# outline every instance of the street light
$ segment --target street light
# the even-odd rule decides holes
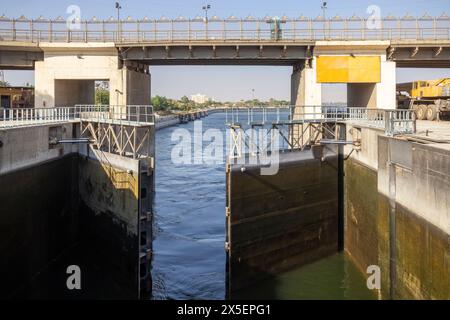
[[[202,8],[202,10],[206,11],[205,12],[205,20],[207,23],[208,19],[208,10],[211,9],[211,5],[207,4],[208,5],[204,5]]]
[[[122,8],[119,3],[120,2],[116,2],[115,5],[116,10],[117,8],[117,19],[119,22],[120,18],[120,9],[122,9]]]
[[[122,9],[122,7],[121,7],[119,2],[115,2],[115,7],[117,10],[117,37],[119,41],[120,38],[120,9]]]
[[[327,2],[326,1],[322,1],[322,5],[321,8],[323,12],[323,19],[327,18],[326,17]]]
[[[326,1],[322,1],[322,5],[321,8],[323,12],[323,17],[322,15],[323,21],[323,29],[324,37],[325,39],[326,27],[326,15],[327,3]]]

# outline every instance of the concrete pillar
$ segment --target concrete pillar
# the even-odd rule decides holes
[[[124,96],[121,104],[134,105],[149,105],[151,98],[151,76],[148,70],[148,66],[147,69],[143,70],[136,67],[125,67],[123,68],[126,81],[124,84],[125,88]]]
[[[297,106],[296,113],[308,113],[314,111],[314,106],[321,106],[321,84],[317,82],[316,59],[312,58],[311,65],[295,65],[291,77],[291,104]]]
[[[381,109],[396,109],[396,62],[386,61],[385,56],[381,56],[381,81],[378,83],[348,83],[347,88],[347,102],[348,106],[353,107],[380,108]]]
[[[296,120],[304,118],[314,118],[314,112],[320,112],[321,100],[321,84],[317,82],[316,59],[312,58],[311,64],[306,63],[302,65],[295,65],[291,77],[291,105],[295,106],[294,111],[293,119]],[[298,148],[310,143],[310,138],[313,134],[310,130],[306,130],[305,125],[297,124],[291,126],[289,138],[293,148]]]
[[[377,94],[377,108],[392,109],[397,109],[396,92],[396,63],[392,61],[386,61],[386,56],[382,54],[381,59],[381,82],[376,84],[376,89],[379,94]]]
[[[122,64],[115,47],[108,47],[107,43],[104,48],[97,48],[93,49],[88,46],[84,47],[80,44],[76,44],[81,47],[56,48],[43,46],[45,60],[36,62],[35,69],[35,107],[48,107],[79,104],[94,104],[94,80],[109,81],[110,95],[110,105],[139,104],[150,105],[150,75],[147,66],[141,64],[128,62]]]
[[[350,107],[360,107],[373,108],[377,108],[377,92],[375,83],[347,83],[347,105]]]

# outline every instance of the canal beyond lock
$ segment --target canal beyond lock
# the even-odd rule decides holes
[[[226,280],[225,226],[225,158],[217,164],[195,164],[200,154],[192,155],[194,164],[174,164],[172,160],[172,149],[179,144],[179,140],[171,141],[174,131],[176,139],[181,128],[187,130],[192,136],[192,150],[196,149],[195,144],[199,137],[194,137],[194,121],[159,130],[156,134],[156,161],[155,208],[152,273],[153,281],[153,299],[225,299]],[[266,299],[376,299],[375,294],[367,289],[365,275],[360,272],[345,253],[338,253],[334,255],[270,278],[263,281],[236,294],[233,298]],[[225,113],[216,113],[196,121],[202,121],[202,133],[211,128],[222,130],[225,141]],[[203,142],[204,148],[211,142]],[[226,157],[224,148],[222,157]]]

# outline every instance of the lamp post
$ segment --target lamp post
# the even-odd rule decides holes
[[[208,5],[204,5],[202,8],[202,10],[206,11],[205,12],[205,21],[207,24],[208,20],[208,10],[211,9],[211,5],[207,4]]]
[[[122,9],[122,7],[121,7],[119,2],[117,2],[115,3],[115,7],[117,10],[117,40],[119,40],[121,38],[120,33],[120,9]]]
[[[202,9],[203,10],[205,11],[205,37],[207,41],[208,39],[208,11],[211,7],[211,5],[207,4],[203,6]]]
[[[323,21],[324,21],[323,28],[324,38],[325,40],[326,26],[326,17],[327,3],[326,1],[322,1],[322,5],[321,5]]]
[[[323,17],[325,20],[326,16],[327,3],[326,1],[322,1],[322,2],[321,8],[323,13]]]

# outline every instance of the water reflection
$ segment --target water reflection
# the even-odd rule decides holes
[[[367,289],[364,276],[343,252],[334,255],[268,279],[231,295],[231,299],[331,299],[335,300],[356,299],[372,300],[376,298],[375,294]]]

